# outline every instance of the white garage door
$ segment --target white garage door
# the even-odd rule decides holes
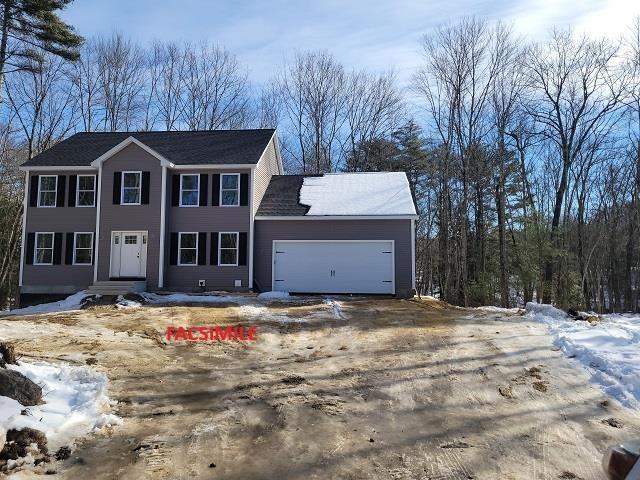
[[[394,277],[394,264],[393,241],[273,241],[273,290],[303,293],[346,293],[395,294]]]

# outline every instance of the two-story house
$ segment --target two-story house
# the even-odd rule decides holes
[[[20,287],[24,303],[51,295],[58,296],[89,288],[107,293],[134,289],[182,291],[225,290],[229,291],[270,290],[317,293],[371,293],[409,295],[414,287],[414,225],[416,214],[406,176],[401,173],[341,174],[318,176],[284,175],[275,131],[271,129],[252,130],[89,133],[77,133],[23,164],[26,176]]]

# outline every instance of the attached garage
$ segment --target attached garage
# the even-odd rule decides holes
[[[254,287],[260,291],[285,291],[295,293],[347,294],[375,294],[409,296],[413,294],[415,282],[414,224],[416,215],[406,176],[402,173],[360,173],[356,174],[329,174],[322,176],[289,175],[272,177],[255,217],[254,268]],[[332,205],[327,205],[326,199],[331,199]]]
[[[382,240],[273,240],[273,272],[272,287],[274,291],[280,291],[304,293],[349,293],[372,294],[394,294],[394,242]]]

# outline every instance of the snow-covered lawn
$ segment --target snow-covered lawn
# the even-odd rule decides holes
[[[20,361],[18,365],[7,365],[7,368],[20,372],[42,388],[44,404],[25,407],[16,401],[6,397],[0,397],[0,430],[18,429],[29,427],[42,431],[46,434],[50,450],[55,451],[58,447],[70,444],[76,438],[101,429],[107,425],[121,424],[121,419],[111,413],[111,402],[107,396],[106,391],[108,381],[106,376],[88,367],[43,362],[31,363]],[[26,409],[27,415],[21,415],[21,411]]]
[[[562,311],[548,305],[528,303],[526,307],[526,316],[547,325],[555,344],[568,356],[580,362],[592,375],[592,381],[600,386],[604,392],[620,401],[623,405],[633,408],[640,408],[640,315],[630,315],[614,314],[602,316],[599,322],[592,324],[588,322],[574,320]]]

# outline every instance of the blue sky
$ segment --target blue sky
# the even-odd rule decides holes
[[[247,0],[222,1],[202,0],[75,0],[62,16],[84,36],[120,31],[142,42],[153,40],[208,40],[225,46],[237,55],[254,83],[259,84],[268,79],[296,50],[327,49],[348,67],[378,70],[394,68],[404,84],[420,62],[419,38],[439,24],[455,21],[458,17],[474,15],[494,20],[500,19],[513,24],[516,31],[538,40],[554,25],[571,25],[578,30],[598,35],[617,36],[623,33],[633,17],[640,14],[640,0],[389,0],[382,2],[361,0],[271,1]]]

